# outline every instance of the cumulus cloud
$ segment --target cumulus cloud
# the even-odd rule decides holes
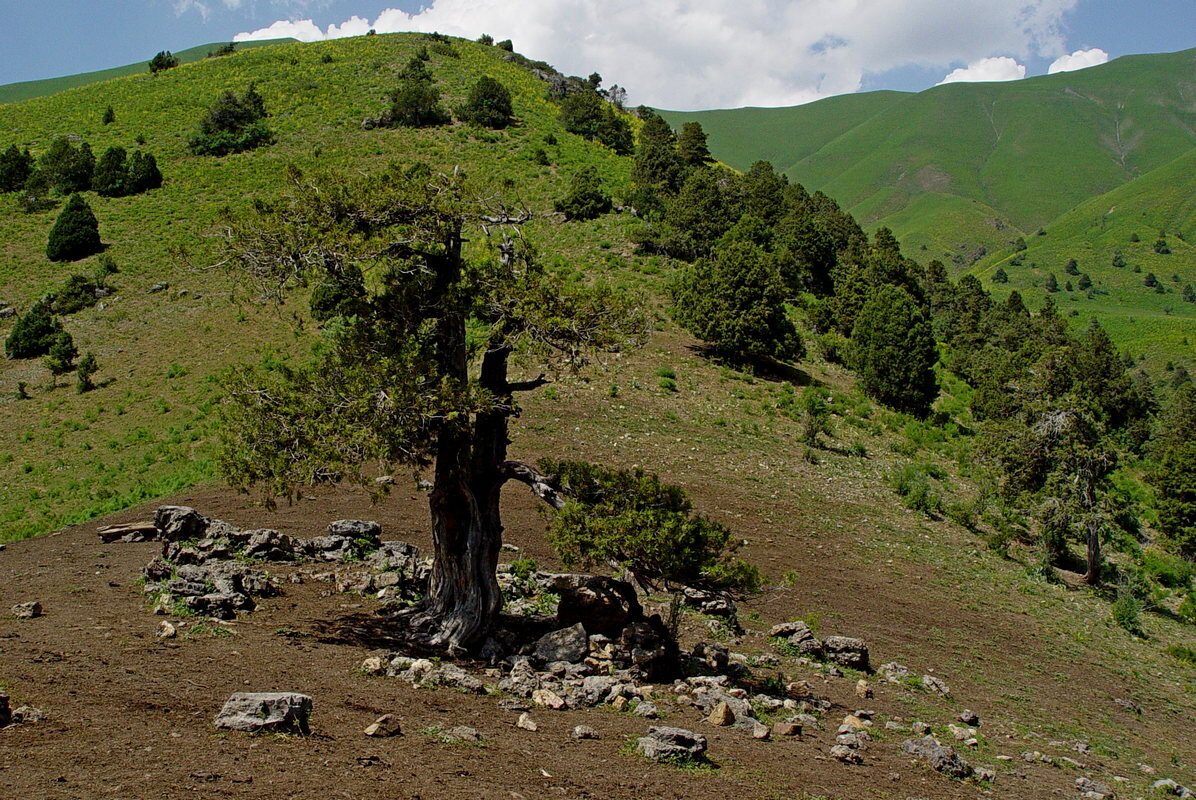
[[[281,20],[261,29],[236,35],[238,41],[289,36],[306,41],[362,34],[372,27],[380,33],[403,31],[435,31],[472,38],[486,32],[498,39],[511,38],[520,52],[574,74],[602,73],[607,82],[627,85],[632,102],[677,109],[796,104],[859,90],[865,76],[901,67],[944,68],[957,63],[976,64],[996,52],[1025,58],[1035,55],[1051,58],[1065,53],[1059,23],[1079,0],[1022,0],[1016,4],[984,0],[712,0],[466,0],[433,0],[414,13],[388,8],[371,23],[358,17],[322,29],[309,19]]]
[[[1048,67],[1048,74],[1078,70],[1106,63],[1109,58],[1109,53],[1099,48],[1092,48],[1085,50],[1077,50],[1070,54],[1060,56]]]
[[[986,82],[1020,80],[1025,77],[1026,67],[1010,57],[988,57],[970,64],[966,67],[956,69],[950,73],[936,85],[958,82]]]

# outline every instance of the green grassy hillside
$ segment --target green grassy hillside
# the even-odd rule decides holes
[[[101,82],[116,78],[148,72],[149,54],[145,61],[108,69],[53,78],[0,85],[0,103],[11,103],[50,95],[69,89]],[[207,58],[208,54],[227,43],[211,43],[172,53],[183,65]],[[291,39],[277,39],[236,43],[237,51],[292,41]]]
[[[707,134],[710,148],[720,160],[740,170],[745,170],[754,162],[761,159],[769,161],[781,172],[785,172],[838,137],[907,97],[906,92],[878,91],[837,96],[803,106],[776,108],[747,108],[685,112],[662,110],[661,114],[676,130],[689,121],[699,121]]]
[[[665,115],[676,124],[694,118],[710,128],[714,154],[737,166],[764,157],[811,190],[820,189],[839,200],[870,227],[890,225],[908,246],[925,247],[936,257],[951,256],[1046,226],[1063,212],[1175,159],[1196,145],[1196,112],[1191,99],[1196,87],[1196,49],[1170,54],[1123,57],[1100,67],[1007,83],[949,84],[915,94],[875,93],[829,99],[789,109],[746,109]],[[959,215],[939,213],[954,206],[953,196],[991,208],[968,215],[967,227],[959,228]],[[994,237],[989,230],[1004,225],[1008,235]]]
[[[1020,254],[1004,250],[981,261],[972,272],[998,293],[1017,288],[1034,307],[1047,295],[1042,285],[1051,272],[1063,289],[1054,297],[1081,324],[1096,315],[1120,345],[1136,356],[1146,357],[1157,364],[1171,359],[1196,364],[1196,303],[1183,301],[1183,286],[1196,283],[1196,192],[1193,181],[1196,170],[1196,149],[1101,196],[1088,200],[1057,219],[1043,234],[1026,238],[1028,248]],[[1094,283],[1090,291],[1078,289],[1079,277],[1065,273],[1067,260],[1075,258],[1079,272],[1087,274]],[[1009,284],[992,284],[991,278],[999,268],[1009,276]],[[1154,244],[1163,236],[1171,253],[1156,253]],[[1157,288],[1143,284],[1149,274],[1157,276]],[[1120,255],[1126,266],[1114,266],[1114,256]],[[1065,290],[1069,281],[1075,290]]]
[[[626,184],[631,161],[559,128],[557,108],[545,99],[544,84],[520,66],[504,60],[505,50],[457,41],[457,59],[433,53],[431,68],[449,104],[461,101],[478,75],[489,74],[510,87],[520,124],[498,133],[458,125],[430,130],[362,130],[361,119],[380,114],[397,71],[424,42],[418,35],[393,35],[311,44],[280,44],[184,65],[155,76],[138,74],[73,89],[46,97],[0,106],[0,149],[14,143],[39,155],[58,136],[75,135],[90,143],[98,155],[114,144],[155,154],[166,179],[161,190],[114,200],[87,193],[108,251],[122,271],[113,277],[117,295],[65,321],[81,352],[95,350],[102,390],[79,396],[72,387],[49,388],[49,374],[39,361],[0,361],[0,540],[35,533],[182,487],[212,476],[211,452],[213,375],[265,346],[285,350],[291,341],[286,311],[281,315],[237,293],[222,271],[201,269],[213,259],[205,241],[226,205],[236,210],[277,194],[287,165],[368,170],[395,160],[475,170],[509,198],[548,213],[578,165],[594,164],[614,191]],[[21,311],[72,273],[91,274],[97,257],[73,264],[50,264],[44,256],[46,237],[58,211],[22,214],[15,195],[0,195],[0,298]],[[201,116],[224,89],[242,90],[254,81],[268,106],[277,144],[224,159],[188,155],[185,142]],[[567,274],[606,273],[620,257],[609,242],[627,240],[618,230],[628,219],[613,215],[587,225],[562,225],[546,219],[524,227],[552,265]],[[28,383],[31,400],[14,398],[20,381]],[[180,246],[190,250],[192,269],[173,253]],[[102,126],[101,114],[111,104],[117,122]],[[7,336],[13,321],[0,319],[0,337]],[[147,293],[159,281],[170,284],[167,292]],[[551,164],[537,164],[540,149]]]

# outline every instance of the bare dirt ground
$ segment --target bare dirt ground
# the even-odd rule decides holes
[[[159,549],[159,543],[102,543],[94,531],[99,524],[148,518],[151,505],[82,526],[8,545],[0,554],[0,608],[36,598],[46,607],[39,619],[0,619],[0,679],[14,701],[44,709],[47,721],[0,730],[0,796],[7,798],[520,798],[572,798],[881,797],[1070,796],[1076,775],[1100,771],[1101,756],[1088,757],[1085,772],[1021,763],[1003,772],[991,788],[944,778],[900,753],[901,736],[893,733],[869,745],[862,766],[843,765],[827,757],[839,717],[862,704],[887,717],[909,716],[902,689],[879,682],[875,700],[858,700],[852,679],[789,671],[789,677],[804,677],[835,704],[823,729],[796,740],[756,742],[740,730],[712,728],[694,709],[673,711],[665,721],[708,735],[714,769],[693,770],[653,764],[628,751],[627,742],[644,733],[649,722],[627,714],[598,710],[534,713],[539,732],[514,728],[515,714],[499,710],[495,698],[415,688],[398,679],[369,677],[355,670],[369,648],[319,639],[324,623],[369,609],[375,601],[336,592],[326,583],[285,584],[284,596],[260,601],[258,610],[227,626],[233,636],[157,639],[158,622],[136,582],[138,571]],[[913,599],[919,576],[908,572],[881,583],[868,578],[862,569],[830,557],[808,591],[811,599],[868,584],[869,606],[836,605],[837,628],[869,637],[876,663],[903,652],[911,663],[930,664],[937,656],[903,633],[959,614],[927,597]],[[386,536],[426,546],[424,498],[409,490],[372,509],[355,492],[335,490],[271,514],[229,491],[212,489],[171,499],[246,528],[267,525],[295,535],[316,536],[333,518],[366,517],[382,521]],[[235,691],[300,691],[315,698],[312,737],[256,736],[218,732],[211,723],[224,698]],[[507,511],[509,539],[543,562],[551,562],[539,516],[518,493],[511,493]],[[1029,631],[998,615],[966,621],[972,635],[1021,649]],[[987,717],[986,701],[971,694],[968,680],[951,680],[960,703],[924,701],[944,725],[957,705],[968,704]],[[363,737],[362,729],[384,712],[398,716],[405,735],[381,740]],[[472,725],[485,736],[482,745],[443,744],[433,729]],[[1015,727],[986,719],[990,754],[1014,754],[1023,745],[1001,740]],[[773,592],[754,605],[764,626],[783,617],[783,593]],[[1070,702],[1044,685],[1024,686],[1049,710]],[[583,722],[602,733],[598,741],[575,741],[568,733]],[[767,650],[766,641],[756,632],[743,641],[744,648]],[[792,560],[788,546],[769,550]]]

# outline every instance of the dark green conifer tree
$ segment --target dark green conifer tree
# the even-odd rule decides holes
[[[87,203],[81,195],[76,193],[70,197],[51,230],[47,241],[46,254],[49,261],[74,261],[99,252],[102,249],[98,221]]]
[[[911,295],[900,286],[882,285],[876,288],[861,309],[852,331],[854,354],[853,364],[865,392],[874,399],[894,409],[922,417],[927,415],[938,392],[933,366],[938,359],[936,344],[930,322],[923,310]]]
[[[497,129],[506,127],[511,123],[513,115],[512,103],[510,92],[499,82],[490,76],[482,76],[474,85],[464,106],[460,109],[459,116],[465,121],[485,127]]]
[[[21,190],[25,185],[33,169],[33,159],[28,149],[20,151],[15,144],[11,144],[0,156],[0,192],[15,192]]]

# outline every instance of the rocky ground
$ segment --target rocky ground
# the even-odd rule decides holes
[[[664,610],[616,581],[530,567],[528,553],[546,563],[542,544],[515,536],[501,578],[511,608],[525,619],[487,662],[447,663],[404,652],[390,636],[384,616],[412,600],[427,573],[419,496],[377,507],[378,521],[359,522],[360,497],[335,491],[269,516],[243,499],[212,491],[177,499],[198,510],[138,508],[106,520],[6,546],[0,558],[0,651],[0,796],[59,798],[253,797],[258,798],[609,798],[842,797],[1029,797],[1184,796],[1163,764],[1137,764],[1133,774],[1082,740],[1051,738],[983,712],[986,700],[936,674],[932,651],[905,666],[855,630],[815,632],[806,624],[729,606],[718,598],[691,596],[680,648],[671,648],[655,614]],[[508,523],[517,531],[543,527],[526,507],[516,506]]]

